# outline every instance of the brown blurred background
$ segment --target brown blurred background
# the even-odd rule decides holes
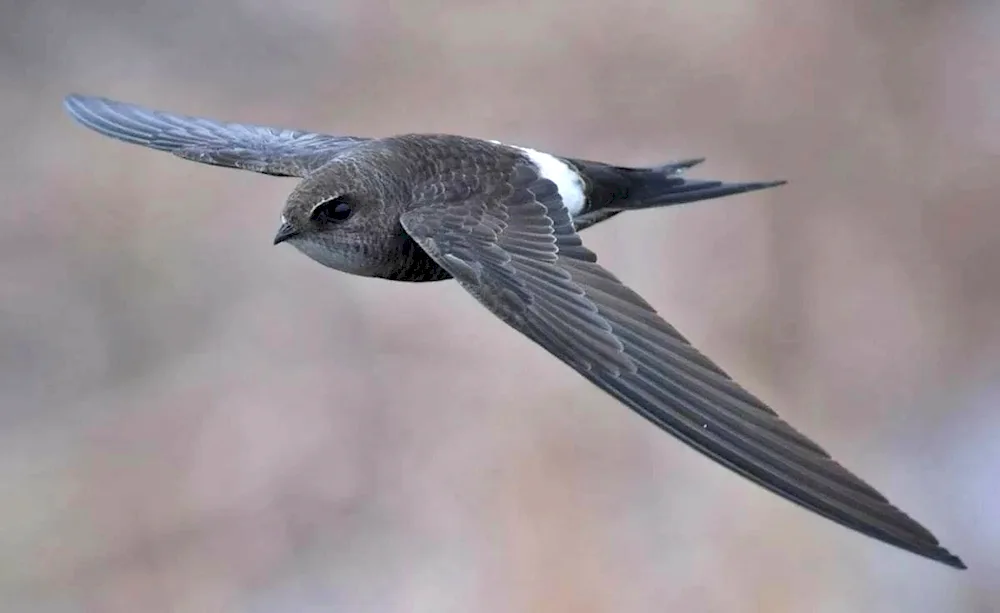
[[[268,1],[5,0],[0,6],[0,174],[5,194],[0,223],[0,610],[15,612],[717,612],[1000,612],[1000,161],[1000,4],[966,1],[767,0],[462,2]],[[971,566],[963,574],[849,532],[790,505],[691,452],[504,327],[452,283],[411,286],[339,275],[270,242],[292,181],[203,166],[106,139],[72,124],[59,105],[71,90],[207,117],[364,135],[425,131],[461,133],[622,164],[652,164],[690,155],[709,157],[693,176],[792,181],[779,190],[621,217],[584,234],[603,262],[644,295],[710,356],[930,529]]]

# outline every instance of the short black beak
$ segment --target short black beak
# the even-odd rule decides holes
[[[286,222],[280,226],[273,240],[273,244],[277,245],[299,234],[299,231],[291,224]]]

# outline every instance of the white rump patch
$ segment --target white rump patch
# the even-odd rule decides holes
[[[556,186],[559,194],[571,217],[575,217],[583,212],[586,200],[584,192],[584,183],[578,172],[555,156],[529,148],[513,145],[508,145],[523,152],[537,168],[541,177],[552,181]],[[498,141],[490,141],[496,144],[503,144]]]

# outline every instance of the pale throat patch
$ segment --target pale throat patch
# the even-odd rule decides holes
[[[583,181],[579,174],[570,166],[553,155],[535,150],[530,148],[513,145],[506,145],[522,151],[537,168],[542,178],[552,181],[556,186],[561,198],[572,218],[583,212],[586,200]],[[498,141],[492,140],[493,144],[505,144]]]

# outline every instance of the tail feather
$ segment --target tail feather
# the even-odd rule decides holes
[[[693,158],[675,161],[648,170],[661,174],[676,175],[683,173],[686,170],[702,163],[707,159],[703,157],[698,158]]]
[[[685,203],[716,198],[775,187],[786,184],[784,180],[757,182],[728,182],[713,180],[688,179],[682,176],[687,169],[703,162],[706,158],[693,158],[673,162],[657,167],[631,170],[632,182],[629,192],[630,208],[642,208]]]
[[[683,159],[652,167],[643,168],[616,166],[576,159],[565,158],[566,162],[570,164],[584,177],[588,187],[588,202],[586,210],[574,217],[574,225],[580,230],[609,219],[625,211],[667,206],[717,198],[775,187],[786,184],[784,180],[756,182],[726,182],[718,180],[689,179],[684,176],[685,171],[705,161],[705,157]]]
[[[710,199],[780,186],[788,182],[783,180],[763,182],[726,182],[715,180],[695,180],[674,176],[672,177],[663,177],[659,180],[646,180],[638,183],[631,193],[629,200],[640,208],[678,204]]]

